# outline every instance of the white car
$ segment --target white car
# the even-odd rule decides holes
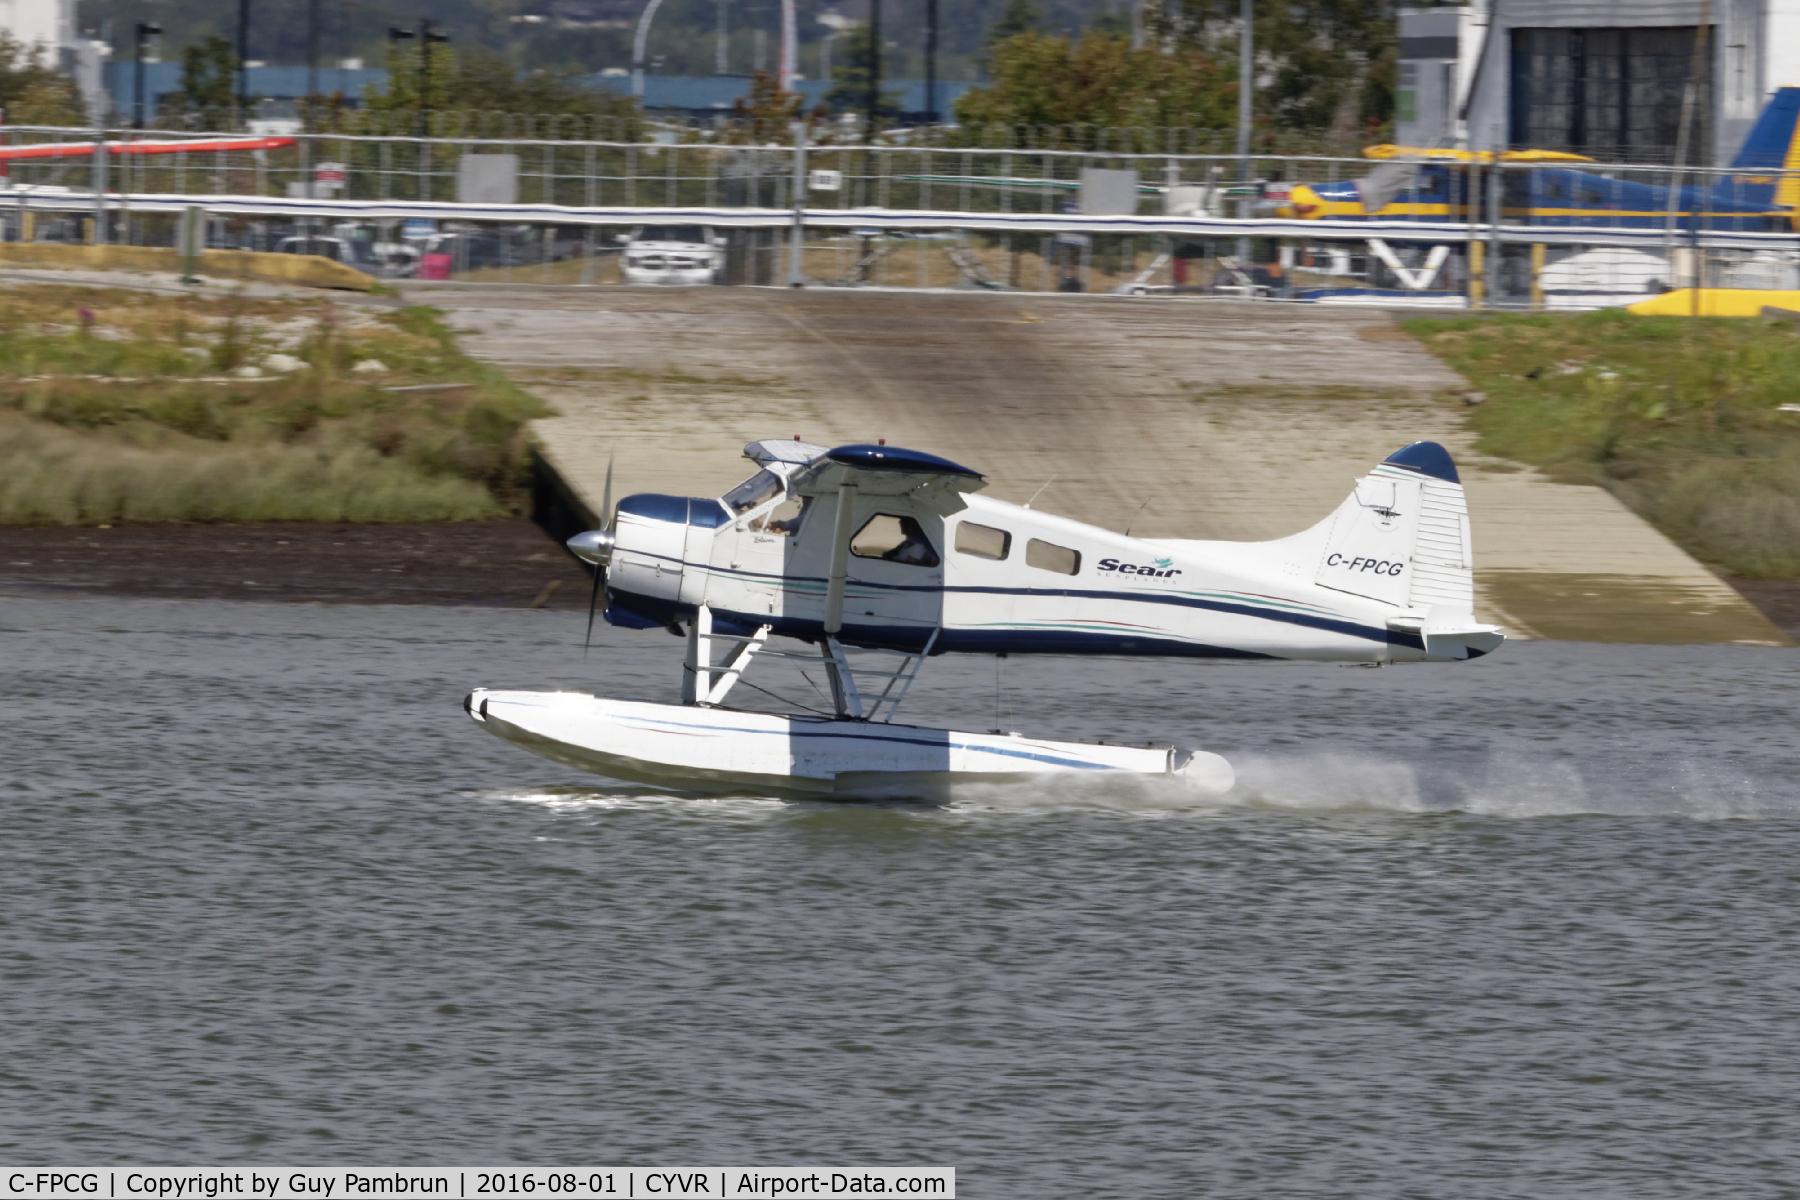
[[[624,283],[631,284],[686,286],[718,283],[723,272],[725,239],[714,237],[712,228],[698,225],[650,225],[636,228],[625,236],[622,258]]]

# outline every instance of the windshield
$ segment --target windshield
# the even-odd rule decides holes
[[[635,240],[702,244],[707,244],[704,227],[692,225],[675,225],[669,226],[654,225],[642,227]]]
[[[762,470],[727,493],[722,499],[727,508],[735,515],[741,514],[764,504],[779,494],[783,489],[782,478],[767,470]]]

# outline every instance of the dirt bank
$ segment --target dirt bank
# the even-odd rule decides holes
[[[543,608],[583,609],[588,601],[589,578],[550,536],[523,518],[489,521],[407,525],[281,522],[234,525],[148,524],[110,528],[0,526],[0,595],[103,595],[331,603],[447,605],[526,608],[543,598]]]

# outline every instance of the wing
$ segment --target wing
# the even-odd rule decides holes
[[[831,449],[813,463],[794,484],[794,490],[803,495],[831,495],[848,484],[865,496],[908,495],[917,503],[949,513],[964,508],[960,495],[982,490],[988,481],[978,472],[932,454],[881,444],[852,444]]]

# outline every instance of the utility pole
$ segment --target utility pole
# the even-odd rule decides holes
[[[159,23],[138,21],[135,28],[134,67],[134,93],[133,126],[137,129],[144,129],[145,121],[144,55],[148,37],[161,35],[162,29]]]
[[[797,23],[794,0],[781,0],[780,14],[781,18],[781,38],[778,63],[778,87],[783,94],[795,91],[795,76],[798,72],[797,65]]]
[[[1248,181],[1251,176],[1251,165],[1249,157],[1253,109],[1253,81],[1254,73],[1253,0],[1241,0],[1239,66],[1237,153],[1240,160],[1241,180]]]
[[[435,31],[431,20],[422,17],[420,22],[421,58],[420,92],[419,97],[420,119],[420,137],[426,136],[430,101],[432,50],[433,44],[445,44],[451,40],[448,34]]]
[[[728,74],[728,31],[727,0],[715,0],[716,14],[715,76],[723,76]]]
[[[318,74],[318,66],[320,31],[320,0],[308,0],[307,47],[307,64],[308,68],[307,89],[309,98],[316,100],[320,94]]]
[[[1240,161],[1240,183],[1246,188],[1252,176],[1252,164],[1249,156],[1253,106],[1254,51],[1253,19],[1254,15],[1253,0],[1241,0],[1240,17],[1239,80],[1237,150]],[[1237,247],[1238,269],[1249,279],[1250,241],[1249,237],[1239,237]],[[1248,200],[1241,199],[1237,210],[1240,217],[1247,215],[1249,210]]]
[[[1146,0],[1127,0],[1130,6],[1130,49],[1139,50],[1144,49],[1145,35],[1143,17],[1143,6]]]
[[[794,145],[792,192],[793,213],[789,252],[788,286],[796,288],[804,287],[806,282],[803,263],[805,206],[807,199],[807,125],[803,116],[790,124]]]
[[[237,53],[239,68],[238,107],[241,120],[248,120],[248,57],[250,10],[250,0],[238,0]]]
[[[864,141],[868,143],[874,140],[879,111],[881,82],[881,0],[870,0],[869,51],[869,80],[866,106],[867,110],[867,121]]]
[[[924,59],[926,121],[931,124],[941,123],[937,100],[937,59],[939,28],[939,0],[927,0],[926,8],[925,52]]]

